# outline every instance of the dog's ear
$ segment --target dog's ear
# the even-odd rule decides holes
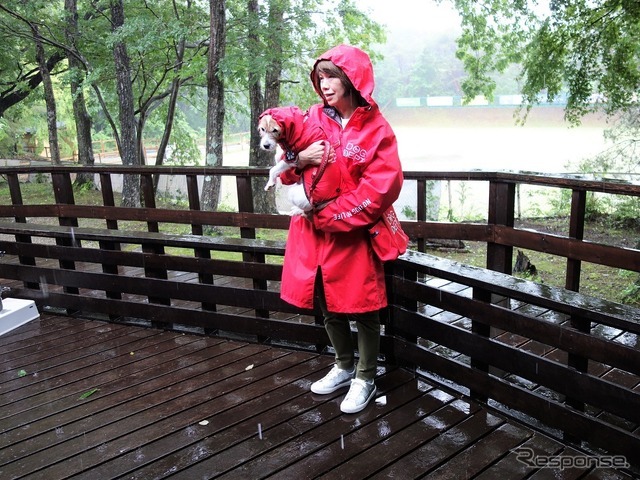
[[[270,115],[264,113],[260,115],[257,127],[259,134],[263,134],[267,131]]]
[[[260,120],[258,126],[259,133],[262,135],[265,134],[269,135],[276,139],[281,135],[282,129],[280,123],[275,120],[272,115],[266,114]]]

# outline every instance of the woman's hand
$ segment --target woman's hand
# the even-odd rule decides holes
[[[310,165],[319,165],[321,162],[325,151],[323,141],[321,140],[310,144],[305,150],[301,151],[298,155],[297,164],[297,168],[301,170]]]

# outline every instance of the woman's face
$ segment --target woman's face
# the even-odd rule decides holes
[[[342,82],[339,78],[324,72],[318,72],[318,78],[321,92],[327,104],[335,108],[342,113],[351,105],[350,96],[347,95],[346,89]]]

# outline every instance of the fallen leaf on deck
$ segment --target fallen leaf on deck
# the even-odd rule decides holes
[[[79,398],[79,400],[82,400],[87,398],[95,393],[99,390],[98,388],[94,388],[82,394]]]

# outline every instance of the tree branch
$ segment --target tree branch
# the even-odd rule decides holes
[[[38,70],[36,74],[34,69],[23,76],[19,77],[12,86],[0,94],[0,118],[4,115],[5,111],[28,97],[30,93],[38,87],[42,81],[42,73]],[[62,51],[55,51],[48,59],[46,63],[46,67],[50,71],[60,62],[67,57]],[[26,82],[27,88],[16,89],[17,85]]]

